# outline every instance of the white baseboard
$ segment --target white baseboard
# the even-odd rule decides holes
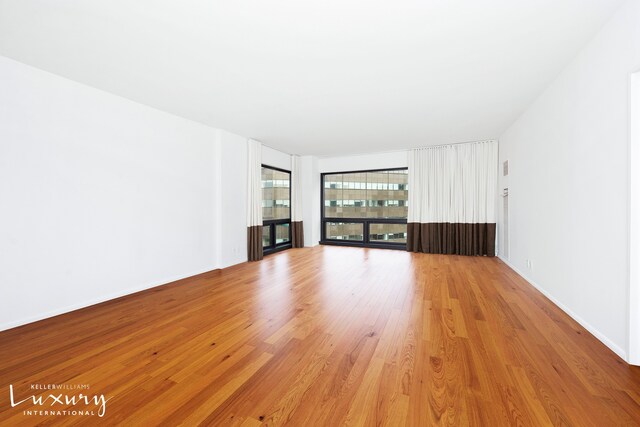
[[[627,352],[614,343],[607,337],[558,300],[551,294],[541,286],[529,278],[501,255],[497,257],[531,285],[539,291],[550,300],[558,307],[605,345],[625,361],[628,362]]]
[[[0,325],[0,331],[6,330],[56,316],[118,298],[156,287],[200,274],[215,270],[215,268],[202,271],[195,272],[191,274],[177,276],[164,280],[160,283],[156,282],[133,288],[91,299],[80,303],[72,304],[68,306],[57,308],[34,316],[30,316],[19,320],[2,323]]]

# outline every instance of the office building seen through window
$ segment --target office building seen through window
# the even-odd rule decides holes
[[[408,179],[407,169],[394,169],[392,170],[364,171],[322,174],[323,196],[323,240],[327,243],[338,243],[359,244],[364,246],[397,245],[406,245],[407,220]]]
[[[266,166],[262,166],[262,198],[263,232],[262,238],[264,253],[274,252],[273,251],[290,247],[291,243],[290,225],[291,219],[290,192],[290,172]]]

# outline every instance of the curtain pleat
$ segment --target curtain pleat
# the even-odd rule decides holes
[[[468,224],[464,223],[408,223],[407,246],[408,251],[428,253],[467,255],[473,256],[482,255],[495,256],[495,245],[496,225],[487,223]]]
[[[262,234],[262,226],[252,226],[247,228],[247,238],[248,260],[251,261],[257,261],[263,259]]]
[[[261,164],[261,143],[254,140],[248,140],[247,144],[248,152],[248,163],[247,167],[248,175],[247,183],[248,187],[247,192],[247,255],[249,261],[257,261],[263,259],[262,236],[262,197]]]
[[[301,221],[291,222],[292,230],[292,248],[300,248],[304,247],[304,239],[303,222]]]
[[[497,143],[493,141],[431,147],[412,150],[409,154],[409,200],[407,250],[428,253],[495,256],[497,168]]]
[[[302,189],[300,168],[301,160],[299,156],[293,155],[291,157],[291,169],[292,173],[291,180],[291,205],[292,209],[291,216],[292,221],[291,225],[292,229],[292,248],[299,248],[304,247],[304,235],[302,217]]]

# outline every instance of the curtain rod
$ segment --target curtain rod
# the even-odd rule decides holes
[[[292,153],[288,153],[281,150],[273,147],[261,142],[262,146],[270,149],[276,151],[285,155],[292,156],[301,156],[298,154]]]
[[[493,143],[497,142],[499,141],[494,139],[491,139],[487,140],[471,141],[452,143],[446,144],[432,145],[428,146],[414,147],[407,150],[412,150],[427,149],[445,147],[466,144],[472,144]]]
[[[432,145],[427,146],[413,147],[401,149],[370,152],[362,153],[357,153],[341,155],[310,155],[320,159],[322,158],[345,157],[358,156],[380,154],[401,152],[406,151],[413,150],[434,148],[458,145],[465,144],[472,144],[494,142],[498,142],[497,138],[484,140],[468,141],[444,144]],[[279,152],[286,155],[303,156],[299,154],[293,153],[287,153],[261,142],[262,145],[266,147]]]

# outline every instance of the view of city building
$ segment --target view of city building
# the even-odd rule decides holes
[[[290,173],[264,166],[262,168],[262,200],[263,222],[263,247],[265,250],[277,248],[275,246],[286,244],[290,242],[290,220],[291,216],[290,207]]]
[[[406,227],[408,190],[408,174],[406,169],[328,174],[323,175],[324,223],[325,240],[337,240],[376,243],[406,243]]]

